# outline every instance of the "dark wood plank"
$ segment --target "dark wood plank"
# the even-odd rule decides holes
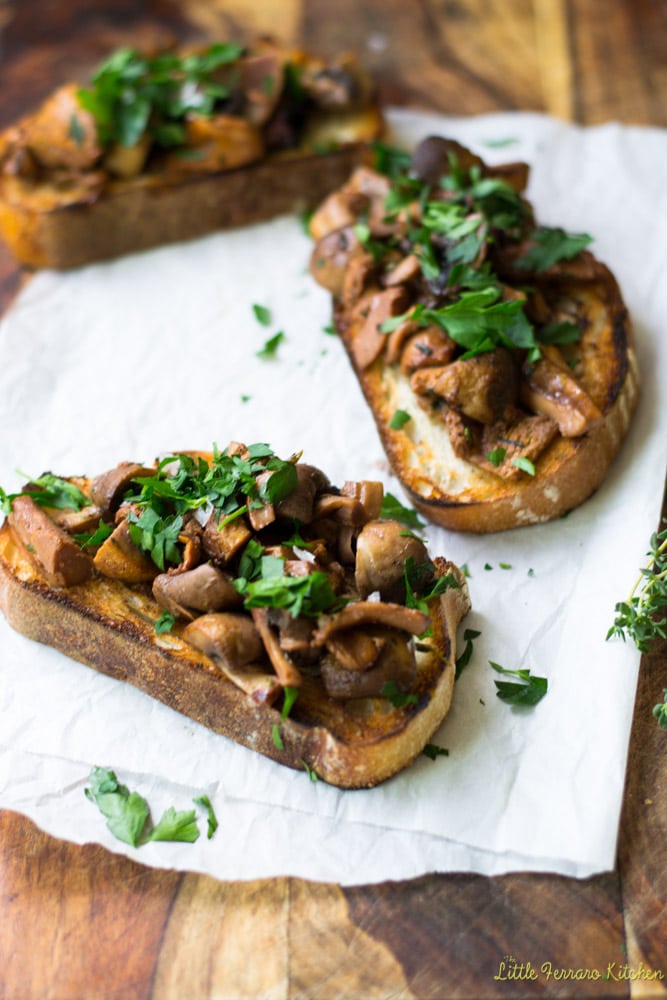
[[[456,874],[349,889],[285,879],[243,884],[150,869],[94,846],[78,847],[49,838],[21,815],[0,812],[0,997],[163,997],[418,997],[631,996],[630,982],[621,975],[623,964],[667,972],[667,757],[664,736],[650,715],[667,684],[667,644],[644,658],[636,704],[617,871],[584,882],[534,874],[490,879]],[[585,123],[612,120],[667,125],[667,8],[662,0],[419,0],[268,0],[252,6],[243,0],[65,0],[7,0],[0,8],[0,128],[26,111],[58,83],[85,76],[106,52],[122,43],[149,44],[168,38],[247,37],[259,31],[326,53],[343,48],[356,48],[376,75],[383,100],[461,114],[517,109],[540,110]],[[6,309],[24,276],[0,247],[0,309]],[[611,980],[558,980],[539,970],[549,961],[554,969],[612,971]],[[631,987],[633,996],[665,996],[664,983],[638,982]],[[539,978],[529,978],[528,962]]]

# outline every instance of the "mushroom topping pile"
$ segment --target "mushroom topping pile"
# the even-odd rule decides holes
[[[334,699],[406,695],[417,679],[416,636],[427,646],[434,600],[458,581],[430,559],[424,543],[397,521],[383,516],[385,496],[381,482],[347,481],[340,489],[332,485],[322,471],[297,459],[282,460],[265,444],[244,445],[234,442],[223,452],[170,455],[151,468],[127,462],[91,480],[63,481],[49,474],[29,484],[21,494],[3,498],[10,525],[53,582],[72,587],[100,575],[152,594],[157,605],[156,632],[171,631],[206,655],[222,673],[256,701],[272,703],[288,689],[298,690],[306,676]]]
[[[601,279],[595,260],[585,249],[591,238],[535,224],[530,206],[523,196],[528,168],[522,163],[491,167],[454,141],[432,136],[419,144],[412,157],[392,149],[381,148],[377,169],[359,167],[344,186],[325,200],[311,218],[310,229],[316,242],[311,259],[312,276],[334,297],[335,319],[356,369],[361,373],[374,366],[394,366],[409,382],[416,404],[445,425],[455,455],[503,479],[512,480],[535,474],[535,462],[558,436],[574,438],[584,435],[602,421],[604,400],[595,400],[584,385],[580,345],[590,322],[584,298],[577,297],[576,288]]]
[[[128,179],[145,174],[171,177],[231,169],[255,162],[270,153],[290,150],[311,151],[375,139],[381,132],[381,118],[374,101],[369,77],[348,54],[327,61],[281,46],[267,38],[252,44],[220,43],[183,52],[168,50],[143,55],[131,48],[118,49],[99,67],[87,88],[68,83],[53,93],[35,113],[4,134],[0,157],[0,168],[4,174],[93,194],[114,178]]]

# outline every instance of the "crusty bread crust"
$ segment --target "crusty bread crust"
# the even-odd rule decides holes
[[[154,623],[160,612],[147,587],[131,586],[100,577],[66,589],[49,586],[6,521],[0,529],[0,608],[11,626],[27,637],[47,645],[111,677],[126,682],[212,730],[293,769],[311,769],[322,780],[342,788],[374,787],[408,765],[422,750],[449,710],[454,685],[457,626],[469,609],[468,587],[460,570],[443,560],[441,570],[455,575],[461,586],[449,590],[430,604],[433,632],[433,652],[418,654],[417,703],[395,709],[385,698],[365,699],[353,703],[337,702],[323,695],[321,687],[308,678],[289,717],[283,721],[278,710],[255,702],[224,677],[213,661],[180,638],[178,625],[170,634],[155,634]],[[284,749],[277,749],[273,739],[273,728],[279,725]]]
[[[168,180],[152,175],[112,183],[95,196],[68,198],[61,190],[10,176],[0,177],[0,231],[10,251],[21,264],[33,268],[65,269],[207,235],[219,230],[264,221],[282,214],[302,212],[311,208],[346,179],[352,169],[368,155],[364,144],[353,144],[324,154],[275,154],[260,162],[228,171],[189,176]]]
[[[523,475],[521,480],[506,481],[454,455],[445,423],[419,407],[408,376],[402,373],[398,364],[387,364],[382,354],[369,366],[362,368],[355,361],[354,340],[358,327],[338,302],[334,308],[336,326],[371,410],[390,463],[415,507],[434,523],[453,530],[475,533],[495,532],[551,520],[565,514],[586,500],[601,484],[627,432],[639,398],[640,382],[631,324],[616,281],[606,266],[586,254],[586,278],[576,263],[560,268],[561,289],[579,302],[589,319],[579,348],[583,361],[580,383],[603,414],[603,421],[579,438],[557,438],[535,462],[536,476]],[[389,426],[396,409],[406,410],[412,419],[397,431]]]

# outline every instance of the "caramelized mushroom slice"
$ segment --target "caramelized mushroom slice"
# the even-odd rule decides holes
[[[231,609],[239,606],[242,599],[234,587],[230,578],[219,569],[209,563],[205,563],[182,573],[161,573],[153,581],[153,594],[159,605],[178,617],[192,621],[196,617],[195,612],[213,612]]]
[[[93,115],[82,107],[77,97],[78,85],[71,83],[58,88],[44,103],[26,125],[26,138],[29,149],[41,165],[49,169],[66,168],[83,172],[93,168],[99,159],[101,152],[97,137],[97,126]]]
[[[196,155],[184,157],[180,151],[167,154],[165,161],[165,170],[172,174],[195,174],[210,171],[229,170],[252,163],[262,158],[264,154],[264,143],[261,132],[257,127],[240,117],[232,115],[219,114],[211,117],[197,115],[185,120],[186,144],[188,148],[194,150]]]
[[[267,654],[273,666],[281,686],[301,687],[302,679],[300,672],[281,647],[278,636],[273,630],[269,622],[269,612],[267,608],[253,608],[251,612],[253,621],[263,643]]]
[[[94,566],[102,575],[128,583],[151,582],[158,573],[158,569],[149,557],[144,554],[132,541],[130,535],[130,526],[125,518],[116,527],[112,533],[101,545],[94,558]]]
[[[220,526],[224,518],[220,518],[218,514],[212,514],[207,520],[202,537],[202,547],[208,558],[214,559],[222,564],[227,564],[245,546],[253,535],[243,517],[239,517]]]
[[[258,703],[272,704],[283,690],[276,676],[268,673],[263,665],[264,650],[261,638],[251,619],[243,613],[220,612],[202,615],[186,626],[182,633],[183,639],[215,661],[226,677]]]
[[[362,598],[367,598],[369,594],[379,591],[383,601],[402,601],[405,596],[404,573],[406,560],[411,557],[417,566],[429,561],[428,553],[424,544],[416,537],[406,534],[404,526],[394,520],[372,520],[365,525],[358,536],[355,566],[355,585]]]
[[[21,495],[14,499],[8,518],[9,525],[28,551],[57,585],[66,586],[82,583],[92,576],[93,563],[90,557],[80,549],[62,528],[55,524],[38,504],[29,496]]]
[[[467,416],[484,424],[492,424],[502,417],[508,407],[516,402],[518,387],[518,375],[510,351],[504,348],[498,348],[477,356],[457,360],[442,368],[430,368],[417,370],[411,377],[411,385],[416,394],[423,397],[438,397]]]
[[[545,351],[544,356],[534,365],[524,365],[523,376],[520,386],[520,399],[527,407],[534,412],[548,417],[555,421],[562,436],[568,438],[581,436],[602,421],[602,414],[585,391],[578,383],[564,361],[560,362],[554,355],[548,356]]]
[[[387,335],[381,331],[382,324],[387,320],[398,316],[406,310],[410,303],[410,295],[405,286],[401,285],[369,293],[362,299],[356,312],[356,316],[350,331],[350,349],[356,366],[363,371],[376,360],[385,348],[387,341]]]
[[[311,255],[310,264],[310,271],[318,284],[337,297],[342,294],[343,286],[351,256],[354,250],[359,247],[359,242],[351,225],[347,225],[327,233],[317,241]]]
[[[376,662],[371,668],[363,671],[346,669],[332,654],[325,656],[322,663],[321,674],[326,692],[330,697],[340,699],[374,697],[381,696],[384,686],[392,680],[400,691],[409,691],[416,677],[416,661],[411,642],[400,632],[388,630],[381,634],[383,645]]]
[[[329,484],[327,477],[316,467],[303,463],[297,463],[295,467],[297,478],[297,485],[293,492],[276,504],[275,511],[277,516],[297,520],[303,524],[307,524],[312,520],[315,498],[318,492]]]
[[[341,488],[341,495],[354,498],[360,502],[368,518],[376,518],[380,516],[384,495],[384,488],[382,483],[378,481],[361,480],[363,481],[346,481]]]
[[[314,643],[325,644],[329,638],[337,632],[352,628],[365,627],[372,631],[376,627],[392,628],[415,635],[422,635],[429,626],[430,616],[420,611],[396,603],[371,601],[359,601],[348,605],[334,615],[323,617],[314,636]]]
[[[155,470],[132,462],[123,462],[114,468],[94,478],[91,485],[90,493],[93,503],[99,507],[105,520],[112,520],[120,504],[124,494],[129,488],[134,478],[150,476],[155,475]]]

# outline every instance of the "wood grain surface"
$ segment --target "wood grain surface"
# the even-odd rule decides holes
[[[95,846],[77,847],[46,836],[20,814],[0,812],[0,999],[12,1000],[96,998],[200,1000],[207,998],[323,998],[393,998],[648,997],[667,997],[667,738],[650,716],[667,683],[667,643],[643,658],[635,710],[617,867],[614,871],[585,881],[521,874],[497,878],[456,875],[345,889],[290,879],[238,883],[151,869]],[[129,42],[250,36],[261,31],[324,53],[353,47],[373,72],[385,102],[463,114],[515,109],[543,111],[584,124],[609,121],[667,126],[667,3],[659,0],[254,0],[0,0],[0,127],[19,117],[58,83],[83,76],[113,47]],[[0,305],[6,309],[25,276],[0,246]],[[535,968],[549,962],[554,970],[602,970],[599,981],[528,977],[527,961]],[[663,971],[663,982],[627,978],[643,968]],[[513,977],[506,974],[510,955],[524,968]]]

